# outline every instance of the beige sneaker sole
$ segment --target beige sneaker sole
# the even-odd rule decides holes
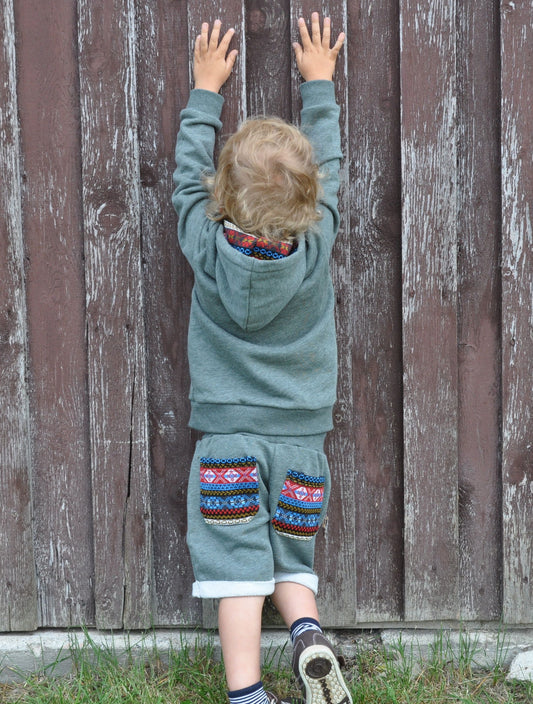
[[[322,645],[312,645],[305,649],[300,656],[298,665],[300,676],[305,686],[306,704],[352,704],[352,699],[340,670],[336,657],[330,649]]]

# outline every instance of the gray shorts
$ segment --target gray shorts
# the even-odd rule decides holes
[[[198,442],[192,463],[188,492],[188,529],[187,540],[192,560],[195,578],[192,595],[203,598],[215,598],[272,594],[277,582],[288,581],[300,583],[317,592],[318,579],[313,570],[315,539],[317,531],[325,516],[330,490],[330,473],[325,453],[315,447],[300,445],[249,434],[226,434],[222,435],[207,435]]]

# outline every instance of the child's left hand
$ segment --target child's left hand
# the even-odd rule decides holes
[[[218,93],[220,89],[230,75],[236,60],[238,51],[234,50],[227,54],[235,29],[229,29],[224,35],[219,44],[219,40],[221,24],[220,20],[216,20],[209,39],[209,23],[202,23],[201,34],[197,36],[195,43],[193,71],[195,87]]]

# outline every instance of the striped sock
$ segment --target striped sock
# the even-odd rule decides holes
[[[230,704],[269,704],[269,701],[266,695],[262,682],[261,681],[256,684],[243,689],[228,692],[228,695]]]
[[[319,622],[312,618],[302,618],[297,620],[291,625],[290,632],[291,641],[294,646],[294,644],[296,639],[303,633],[308,630],[314,630],[322,633],[322,630],[320,626]]]

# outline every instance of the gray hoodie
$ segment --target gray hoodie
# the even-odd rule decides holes
[[[336,396],[337,361],[334,316],[334,296],[329,269],[329,260],[339,223],[337,207],[338,173],[341,154],[338,120],[339,109],[335,102],[334,84],[329,81],[311,81],[301,85],[303,105],[301,116],[302,129],[311,140],[323,178],[322,218],[315,231],[301,236],[296,250],[285,259],[261,260],[245,256],[226,241],[222,224],[207,219],[205,212],[208,195],[202,181],[203,174],[214,172],[213,155],[215,132],[221,128],[220,116],[223,100],[219,94],[201,90],[193,90],[186,108],[182,112],[176,150],[175,189],[172,200],[179,217],[178,235],[181,247],[193,270],[195,278],[189,324],[188,351],[191,380],[191,427],[210,433],[252,432],[267,435],[315,435],[332,429],[332,409]]]

